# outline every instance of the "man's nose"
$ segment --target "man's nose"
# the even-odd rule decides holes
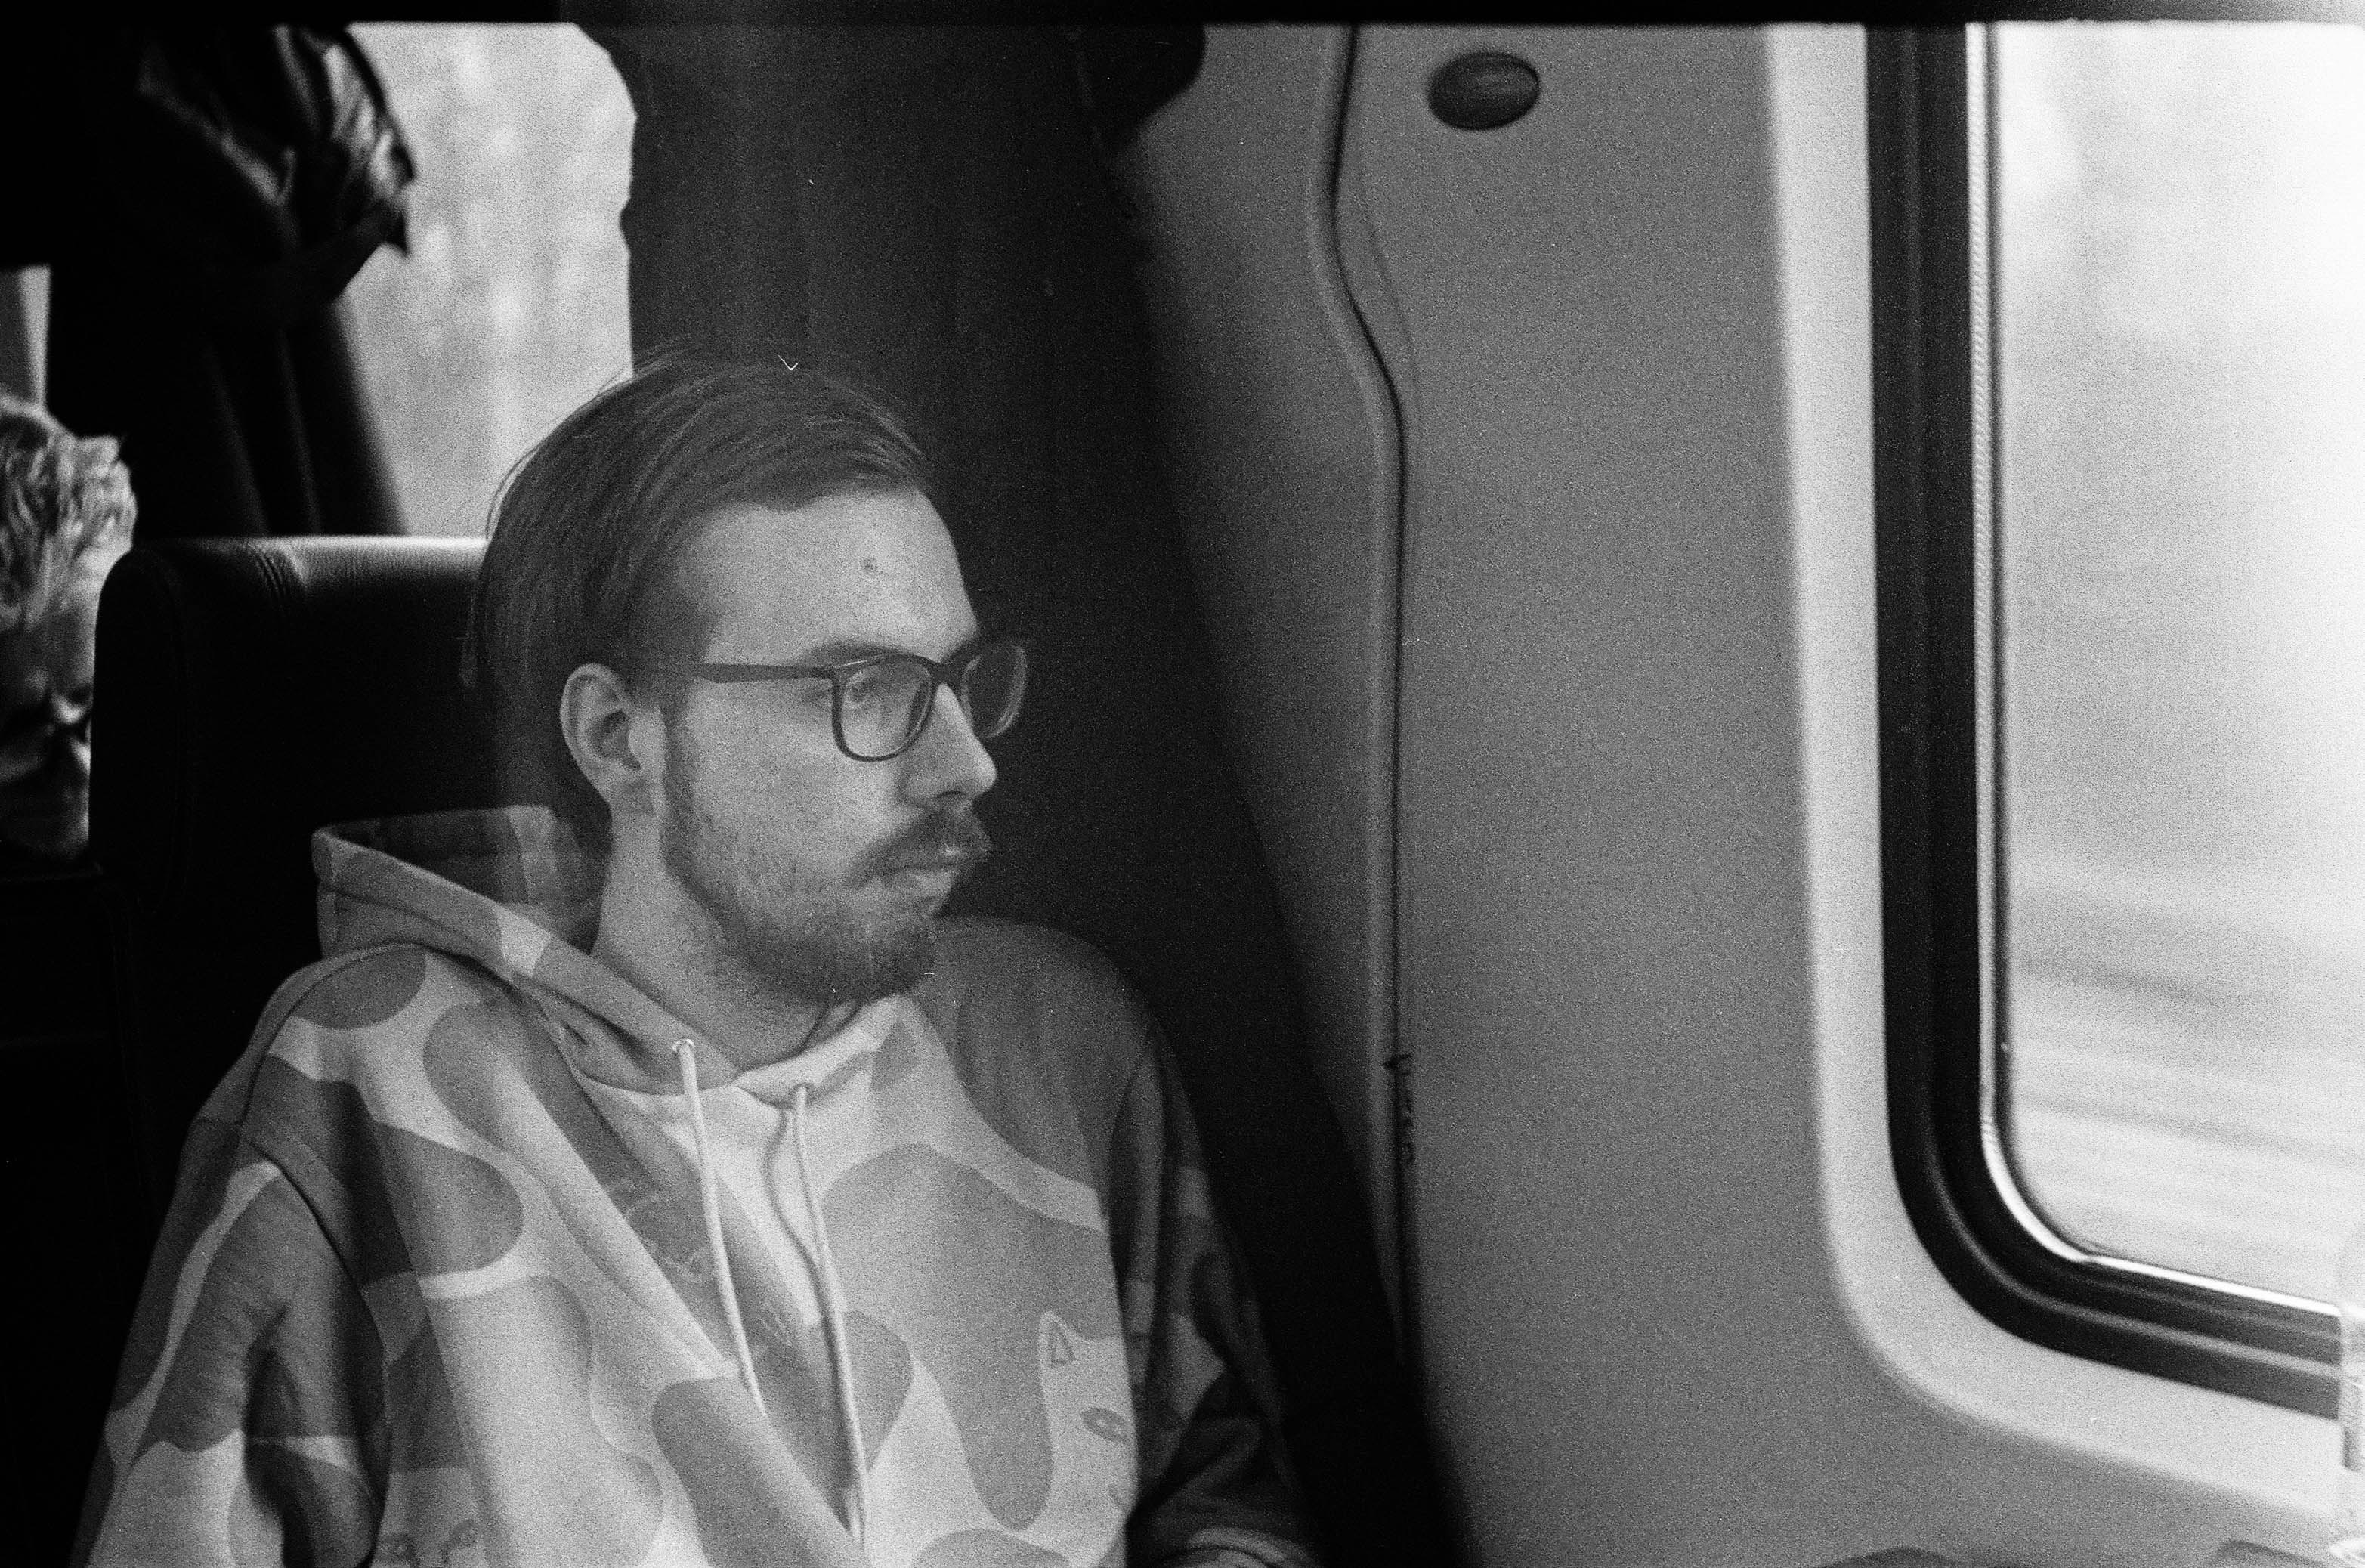
[[[966,710],[951,686],[940,685],[924,732],[909,755],[913,762],[909,775],[913,794],[924,803],[935,803],[949,797],[967,799],[981,795],[992,788],[997,777],[995,764],[976,734]]]

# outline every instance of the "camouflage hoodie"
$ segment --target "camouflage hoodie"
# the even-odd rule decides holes
[[[788,1061],[745,1074],[587,953],[597,899],[588,866],[549,812],[524,808],[360,823],[315,835],[324,958],[286,984],[188,1137],[177,1200],[157,1249],[96,1463],[80,1554],[96,1563],[804,1564],[839,1568],[1084,1568],[1124,1562],[1301,1568],[1312,1560],[1261,1407],[1271,1380],[1210,1204],[1187,1114],[1149,1022],[1103,959],[1053,933],[1001,923],[945,921],[939,971]],[[750,1181],[701,1156],[712,1144],[773,1148],[774,1216],[750,1217]]]

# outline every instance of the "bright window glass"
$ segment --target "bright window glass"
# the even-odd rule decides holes
[[[2056,24],[1996,28],[1993,159],[2000,848],[2005,1139],[2026,1196],[2064,1237],[2102,1253],[2303,1297],[2328,1298],[2337,1243],[2365,1215],[2365,30],[2303,25]]]
[[[571,25],[365,24],[353,29],[378,71],[420,169],[410,197],[409,255],[382,249],[347,288],[369,390],[411,532],[481,533],[499,476],[555,421],[630,365],[624,252],[617,218],[627,195],[633,116],[626,91],[604,52]]]

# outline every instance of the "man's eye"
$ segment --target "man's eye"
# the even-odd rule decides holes
[[[873,667],[855,672],[845,678],[843,701],[847,711],[869,711],[888,700],[891,678],[882,668]]]

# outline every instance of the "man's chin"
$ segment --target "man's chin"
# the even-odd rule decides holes
[[[933,913],[940,896],[915,900],[889,888],[873,888],[858,906],[842,909],[837,918],[814,928],[747,930],[734,942],[748,968],[781,994],[813,1002],[867,1002],[913,989],[931,972],[937,958]]]
[[[924,919],[879,936],[863,945],[859,955],[845,954],[828,967],[818,988],[824,994],[815,1000],[865,1002],[909,991],[925,980],[936,966],[937,950],[931,919]]]

